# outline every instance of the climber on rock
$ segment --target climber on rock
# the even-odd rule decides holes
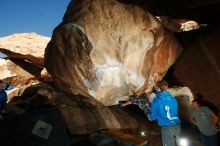
[[[150,121],[151,105],[153,101],[156,96],[156,94],[158,91],[157,87],[153,87],[152,90],[148,91],[147,89],[147,92],[143,92],[140,96],[137,96],[137,95],[133,90],[132,95],[129,96],[129,100],[125,101],[119,101],[119,105],[122,107],[126,106],[131,104],[138,105],[140,109],[142,109],[147,116]]]

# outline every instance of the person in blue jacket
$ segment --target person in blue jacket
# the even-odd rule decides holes
[[[151,110],[151,114],[150,116],[151,120],[157,120],[158,125],[161,127],[161,131],[162,139],[163,146],[176,146],[178,142],[180,134],[180,119],[178,113],[178,103],[175,97],[172,95],[167,91],[166,91],[168,88],[168,83],[165,81],[159,81],[157,85],[160,90],[156,95],[156,97],[153,102],[152,105]]]
[[[3,85],[3,81],[1,79],[0,82],[0,113],[5,113],[7,108],[7,94],[5,90]]]

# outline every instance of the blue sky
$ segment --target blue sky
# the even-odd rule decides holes
[[[7,56],[1,53],[0,54],[0,58],[4,58],[7,57]]]
[[[71,0],[0,0],[0,37],[2,37],[10,35],[15,33],[34,32],[38,33],[38,34],[51,37],[53,29],[62,21],[63,16],[66,11],[67,7]]]

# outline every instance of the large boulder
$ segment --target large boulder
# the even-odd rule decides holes
[[[33,77],[41,78],[43,67],[44,69],[44,51],[48,42],[49,42],[50,38],[48,37],[42,36],[35,33],[22,33],[20,34],[15,34],[8,36],[0,38],[0,79],[3,79],[9,83],[15,85],[26,85],[33,81],[30,80],[35,80],[37,79]],[[4,56],[1,54],[5,54]]]
[[[124,108],[117,106],[111,106],[107,107],[98,101],[93,98],[84,97],[65,93],[54,88],[51,84],[47,83],[41,83],[28,87],[23,93],[20,97],[15,97],[9,104],[9,110],[11,114],[18,114],[27,113],[45,107],[56,107],[60,112],[71,135],[82,135],[91,134],[98,131],[105,130],[135,130],[140,133],[142,131],[148,132],[150,137],[154,136],[153,133],[159,134],[159,130],[155,123],[147,121],[145,116],[143,112],[137,112],[140,110],[132,110],[129,108]],[[150,132],[153,126],[155,132]]]
[[[54,77],[56,87],[64,91],[74,94],[80,94],[88,97],[92,96],[106,105],[111,105],[116,103],[118,98],[125,95],[128,95],[131,88],[135,88],[139,91],[150,86],[153,86],[155,81],[161,80],[166,73],[168,69],[175,61],[181,52],[182,48],[172,33],[164,28],[160,22],[156,18],[146,11],[136,6],[123,4],[113,0],[73,0],[70,4],[61,24],[54,30],[52,38],[45,51],[45,66],[49,73]]]
[[[212,27],[203,30],[199,30],[194,32],[185,34],[184,41],[185,39],[185,48],[186,48],[180,58],[174,66],[173,72],[173,76],[180,82],[185,85],[189,87],[193,93],[200,93],[204,95],[205,99],[213,104],[220,110],[219,94],[220,90],[218,86],[220,82],[220,48],[219,50],[220,42],[220,27]],[[190,43],[189,40],[193,40]]]

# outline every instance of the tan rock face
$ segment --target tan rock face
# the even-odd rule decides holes
[[[0,73],[1,79],[3,79],[7,77],[15,76],[15,73],[9,70],[10,66],[9,68],[10,64],[10,61],[7,61],[3,59],[0,59]]]
[[[42,36],[35,33],[23,33],[19,34],[15,34],[8,36],[0,38],[0,48],[4,48],[13,52],[18,53],[27,54],[32,55],[36,57],[43,57],[44,55],[44,51],[48,42],[50,41],[50,38],[48,37]]]
[[[39,75],[41,71],[41,67],[42,69],[44,65],[44,51],[48,42],[49,42],[50,38],[44,36],[38,35],[35,33],[23,33],[21,34],[16,34],[5,37],[0,38],[0,53],[6,54],[9,58],[10,59],[1,59],[0,57],[0,79],[7,79],[11,78],[11,82],[13,82],[13,84],[25,84],[29,82],[33,77],[33,74],[29,74],[34,72]],[[33,69],[31,65],[35,65],[35,69],[33,66]],[[24,70],[27,69],[27,71]]]
[[[199,29],[200,27],[200,25],[196,22],[191,20],[181,19],[174,19],[167,16],[157,16],[157,17],[162,24],[171,31],[174,32],[191,31],[189,30]]]
[[[56,80],[56,86],[60,89],[75,94],[80,94],[94,97],[100,101],[107,105],[115,104],[118,98],[128,94],[129,90],[134,87],[140,90],[145,87],[152,86],[155,80],[160,80],[179,55],[182,49],[172,33],[163,28],[159,21],[154,17],[142,9],[137,7],[123,4],[113,0],[87,0],[81,1],[77,0],[71,2],[65,15],[63,21],[55,30],[52,39],[48,45],[45,52],[45,64],[48,71]]]

